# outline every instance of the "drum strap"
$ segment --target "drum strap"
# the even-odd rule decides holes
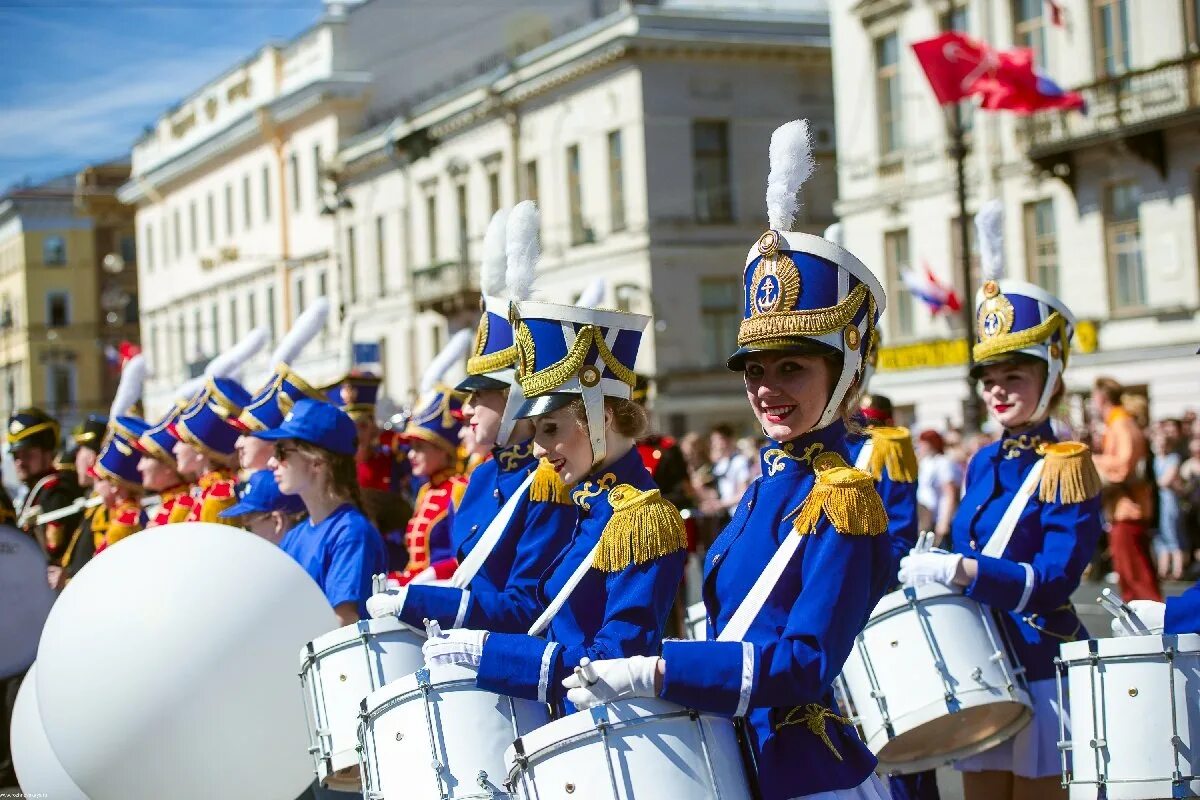
[[[546,630],[553,619],[592,567],[600,546],[599,541],[596,545],[582,561],[542,614],[538,618],[529,629],[528,634],[535,637]]]
[[[996,528],[981,552],[982,555],[995,558],[1002,558],[1017,524],[1032,495],[1038,491],[1041,476],[1044,466],[1044,459],[1039,459],[1027,475],[1010,503]]]
[[[526,496],[534,477],[532,470],[521,485],[508,499],[490,523],[471,551],[467,555],[456,570],[450,581],[451,586],[462,589],[466,589],[495,548],[514,515],[521,498]]]
[[[854,468],[863,471],[868,471],[868,467],[873,451],[873,439],[868,438],[864,444],[857,457],[854,464]]]
[[[784,540],[734,613],[725,627],[717,637],[716,641],[741,641],[797,550],[804,537],[793,534],[789,528]]]

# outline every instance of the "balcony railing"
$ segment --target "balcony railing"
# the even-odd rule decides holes
[[[1031,160],[1054,162],[1062,154],[1087,146],[1116,139],[1128,139],[1157,132],[1195,117],[1200,111],[1200,56],[1190,55],[1178,60],[1104,79],[1077,89],[1087,102],[1087,113],[1054,111],[1041,113],[1029,118],[1022,132]]]
[[[439,263],[413,271],[413,294],[415,306],[421,311],[433,311],[447,316],[463,311],[479,308],[480,285],[479,280],[479,268],[477,264],[454,261]]]

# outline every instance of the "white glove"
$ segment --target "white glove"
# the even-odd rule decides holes
[[[366,602],[366,607],[369,615],[374,619],[391,616],[398,616],[402,610],[406,599],[407,587],[403,587],[373,594]]]
[[[478,668],[482,657],[484,645],[488,635],[488,631],[457,628],[450,630],[439,637],[432,638],[425,642],[422,648],[425,659],[426,666],[457,665]]]
[[[1126,625],[1120,617],[1114,617],[1111,626],[1113,636],[1119,637],[1139,635],[1162,634],[1165,622],[1165,603],[1148,600],[1132,600],[1127,603],[1131,610],[1142,622],[1148,630],[1145,634]]]
[[[931,583],[939,583],[949,587],[955,587],[954,580],[962,560],[962,555],[938,550],[919,552],[914,550],[900,561],[899,579],[906,587],[919,586]]]
[[[431,566],[424,569],[408,582],[411,584],[430,583],[437,581],[437,574],[433,567]]]
[[[633,657],[592,662],[591,666],[598,680],[590,684],[585,680],[580,667],[561,684],[568,690],[567,699],[579,709],[586,709],[599,704],[635,697],[656,697],[655,680],[660,657],[633,656]]]

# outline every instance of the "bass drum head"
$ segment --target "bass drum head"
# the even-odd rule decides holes
[[[995,702],[963,709],[956,713],[940,716],[901,734],[887,743],[877,754],[882,769],[888,772],[902,774],[921,772],[941,766],[951,761],[981,753],[1012,737],[1029,723],[1033,713],[1028,706],[1018,702]]]
[[[36,656],[42,631],[55,599],[55,594],[48,584],[46,559],[35,540],[23,532],[11,526],[0,526],[0,610],[0,679],[22,673],[31,666]]]

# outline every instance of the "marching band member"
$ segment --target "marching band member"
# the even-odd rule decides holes
[[[457,449],[461,424],[461,400],[458,394],[442,383],[446,373],[465,357],[471,342],[471,332],[464,330],[454,335],[426,370],[422,378],[417,409],[403,431],[403,438],[410,447],[408,456],[414,476],[425,479],[416,497],[413,513],[406,526],[404,540],[408,560],[403,570],[394,576],[402,585],[448,579],[458,566],[451,540],[448,514],[452,505],[457,505],[465,492],[466,478],[459,473]]]
[[[515,416],[534,419],[535,455],[551,462],[581,514],[570,543],[556,558],[538,584],[539,602],[546,608],[527,634],[455,629],[424,644],[427,664],[464,664],[478,669],[477,685],[486,690],[565,707],[562,680],[584,657],[597,660],[656,653],[681,578],[687,546],[680,512],[660,495],[634,444],[646,429],[646,414],[630,397],[635,381],[633,367],[648,317],[628,313],[526,301],[514,305],[519,387],[526,399]]]
[[[55,455],[59,445],[59,423],[40,408],[28,407],[17,410],[9,420],[6,438],[17,478],[28,488],[16,512],[17,526],[35,538],[53,565],[63,556],[70,535],[78,526],[82,517],[82,510],[59,519],[41,524],[37,523],[37,516],[71,507],[84,493],[73,470],[55,469]]]
[[[484,245],[483,307],[472,356],[467,361],[467,375],[455,389],[469,395],[462,408],[476,442],[487,450],[487,457],[471,473],[461,501],[450,513],[451,543],[462,569],[475,570],[468,579],[457,575],[454,588],[416,584],[372,597],[367,606],[373,617],[397,614],[403,621],[419,628],[425,619],[436,619],[442,627],[465,627],[513,633],[526,631],[542,609],[537,596],[538,581],[572,535],[578,516],[556,471],[546,463],[539,469],[533,446],[533,423],[513,417],[524,399],[515,376],[517,354],[508,312],[510,302],[529,299],[537,257],[538,214],[533,202],[525,201],[511,211],[497,211],[489,226]],[[521,288],[521,293],[505,292],[507,283]],[[493,519],[503,527],[491,539]],[[486,549],[472,557],[477,547]]]
[[[307,512],[302,498],[298,495],[283,494],[279,489],[272,470],[266,469],[253,472],[246,482],[239,486],[238,503],[220,512],[219,517],[230,524],[236,524],[276,545],[280,544],[284,535],[303,520]]]
[[[190,485],[184,476],[179,472],[173,449],[178,440],[173,431],[173,427],[183,410],[194,402],[194,396],[199,389],[199,382],[190,382],[179,390],[179,396],[170,411],[158,422],[150,427],[137,439],[136,446],[142,456],[138,462],[138,470],[142,477],[143,488],[159,497],[158,504],[148,509],[146,524],[147,528],[186,520],[191,511]]]
[[[144,528],[145,520],[140,501],[143,494],[143,486],[138,466],[141,455],[135,443],[150,428],[147,422],[132,414],[141,396],[146,370],[144,356],[138,353],[126,363],[110,410],[107,434],[100,452],[90,472],[96,483],[96,490],[106,509],[107,522],[103,541],[95,547],[97,553]]]
[[[813,168],[807,122],[797,120],[778,129],[771,139],[767,199],[771,227],[749,252],[744,270],[745,311],[730,369],[743,372],[749,404],[770,440],[762,452],[762,476],[753,482],[707,554],[703,589],[710,641],[666,641],[657,655],[595,663],[597,682],[587,683],[580,672],[565,679],[569,701],[583,707],[635,696],[658,696],[688,707],[743,718],[762,798],[886,798],[886,790],[873,772],[877,762],[849,722],[834,711],[832,683],[893,575],[886,515],[870,475],[851,468],[845,420],[857,408],[853,400],[872,333],[884,304],[884,294],[873,274],[850,253],[820,237],[788,231],[798,207],[797,192]]]
[[[1070,602],[1101,533],[1100,480],[1085,444],[1056,441],[1049,415],[1065,389],[1062,378],[1076,321],[1061,300],[1032,284],[1002,278],[1001,206],[993,200],[976,217],[987,279],[977,297],[977,327],[973,374],[980,382],[989,414],[1004,430],[1000,440],[980,450],[968,465],[962,502],[952,525],[953,552],[936,551],[911,554],[903,560],[901,578],[910,584],[934,581],[963,590],[966,595],[993,608],[1025,673],[1034,705],[1034,721],[1013,738],[981,754],[957,762],[967,798],[1046,798],[1067,796],[1060,783],[1059,712],[1054,662],[1060,643],[1089,637]]]
[[[52,567],[50,571],[52,588],[61,589],[85,565],[96,552],[96,548],[103,540],[107,517],[105,507],[94,490],[94,479],[90,474],[107,432],[108,418],[100,415],[89,415],[72,436],[75,449],[74,459],[76,476],[81,488],[92,489],[81,520],[65,550],[58,569]]]
[[[354,423],[345,413],[326,402],[301,397],[279,427],[252,434],[274,444],[274,454],[269,462],[281,494],[300,496],[309,518],[284,533],[279,546],[296,560],[321,587],[342,625],[352,624],[366,615],[365,602],[370,595],[373,576],[384,570],[385,560],[382,539],[360,509],[354,459],[357,443]]]

